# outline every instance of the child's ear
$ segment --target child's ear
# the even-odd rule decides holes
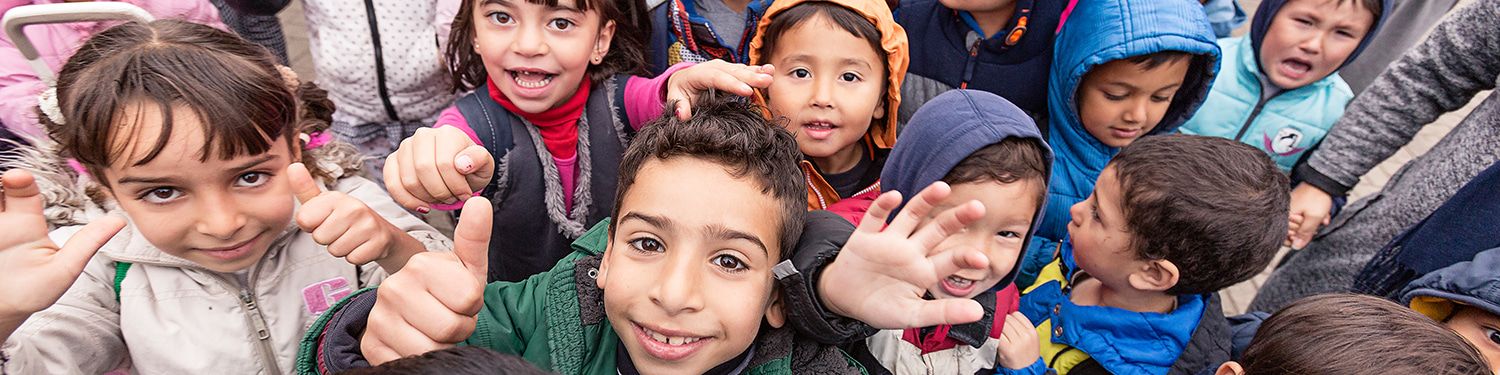
[[[1219,367],[1215,373],[1215,375],[1243,375],[1244,371],[1242,366],[1236,362],[1232,361],[1224,363]]]
[[[601,289],[605,287],[604,283],[607,275],[610,257],[613,252],[614,242],[610,241],[606,248],[605,253],[603,254],[599,268],[595,278],[596,286]]]
[[[1168,260],[1149,260],[1144,263],[1141,269],[1133,273],[1129,277],[1129,282],[1132,287],[1139,290],[1154,291],[1163,292],[1170,289],[1178,283],[1180,275],[1177,266]]]
[[[887,114],[886,108],[888,99],[888,94],[882,94],[881,99],[877,102],[877,106],[875,109],[873,119],[884,120]]]
[[[765,319],[768,324],[774,328],[781,328],[785,323],[783,304],[780,289],[774,286],[771,295],[771,300],[767,307],[765,314]]]
[[[610,48],[613,35],[616,29],[616,23],[611,20],[604,23],[600,30],[595,42],[594,50],[591,56],[591,63],[597,65],[602,63]]]

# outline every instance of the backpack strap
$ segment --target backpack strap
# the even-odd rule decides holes
[[[478,138],[483,146],[494,158],[496,169],[503,165],[502,161],[504,157],[513,146],[514,141],[511,126],[511,114],[489,96],[489,83],[486,83],[456,102],[456,106]],[[493,195],[498,193],[500,176],[504,174],[497,172],[484,190]]]
[[[133,263],[125,262],[115,262],[115,268],[116,272],[113,281],[113,289],[115,294],[115,298],[117,303],[120,301],[121,285],[128,271],[131,267]]]

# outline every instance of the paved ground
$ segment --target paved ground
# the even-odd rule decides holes
[[[1479,95],[1465,108],[1442,117],[1419,133],[1410,144],[1371,171],[1351,193],[1354,199],[1373,193],[1386,183],[1390,177],[1401,165],[1428,150],[1490,93],[1486,92]],[[279,15],[284,26],[288,44],[288,52],[294,69],[305,79],[315,79],[310,54],[307,49],[306,20],[299,0],[294,0],[292,4]],[[1242,312],[1249,304],[1259,287],[1269,275],[1268,270],[1251,280],[1224,290],[1221,294],[1226,312],[1233,314]],[[1241,4],[1252,13],[1261,0],[1240,0]],[[1247,33],[1248,27],[1241,27],[1236,34]],[[1462,0],[1460,7],[1474,0]],[[1288,250],[1282,248],[1282,255]]]

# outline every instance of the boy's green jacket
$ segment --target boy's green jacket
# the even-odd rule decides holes
[[[617,374],[616,355],[623,355],[620,340],[606,319],[603,303],[603,293],[594,280],[609,240],[608,231],[609,220],[604,220],[571,244],[574,252],[560,261],[552,270],[515,283],[497,282],[488,285],[484,295],[485,303],[479,314],[475,332],[462,345],[477,346],[519,356],[543,369],[564,374]],[[297,362],[297,372],[304,374],[330,374],[368,365],[359,349],[359,340],[376,295],[368,289],[347,298],[315,322],[304,338]],[[794,335],[790,328],[772,328],[763,325],[745,374],[864,374],[863,370],[853,359],[837,348]]]

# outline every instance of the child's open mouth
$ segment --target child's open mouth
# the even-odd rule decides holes
[[[556,75],[539,70],[529,69],[517,69],[515,70],[507,70],[507,72],[515,83],[521,88],[530,89],[538,89],[546,87]]]
[[[1289,58],[1284,60],[1278,65],[1278,69],[1282,75],[1294,80],[1300,80],[1308,74],[1312,68],[1311,63],[1303,59],[1297,58]]]
[[[677,361],[692,355],[706,343],[712,340],[712,337],[701,337],[679,332],[665,332],[649,329],[639,324],[632,324],[638,340],[650,356],[667,361]]]
[[[951,296],[962,297],[968,296],[976,288],[976,281],[955,275],[944,278],[940,284],[943,291]]]
[[[838,127],[838,126],[830,122],[824,121],[814,121],[802,124],[802,128],[808,136],[815,140],[824,140],[830,137]]]

